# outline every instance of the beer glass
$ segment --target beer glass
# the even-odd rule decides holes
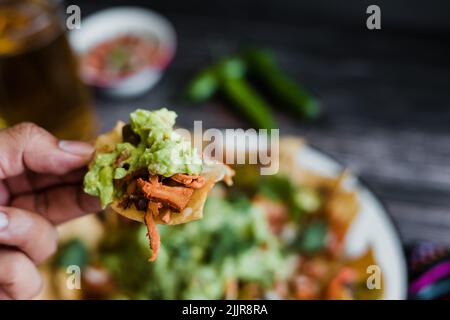
[[[0,0],[0,126],[10,126],[23,121],[31,121],[45,128],[60,138],[88,140],[95,135],[96,122],[88,90],[81,81],[78,72],[77,60],[69,45],[66,35],[65,25],[62,20],[64,11],[56,1],[46,0]]]

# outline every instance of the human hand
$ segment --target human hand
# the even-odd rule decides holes
[[[37,268],[39,264],[54,253],[57,248],[57,234],[55,225],[82,215],[100,210],[98,199],[84,194],[81,184],[84,172],[83,168],[89,161],[93,153],[93,147],[83,142],[73,141],[60,141],[43,129],[31,123],[23,123],[0,131],[0,299],[29,299],[38,294],[42,285],[42,280]]]

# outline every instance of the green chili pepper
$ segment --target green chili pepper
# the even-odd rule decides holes
[[[258,94],[245,79],[246,67],[245,62],[241,59],[236,57],[232,57],[220,61],[217,66],[217,74],[220,80],[220,89],[225,96],[256,128],[271,129],[276,128],[276,124],[269,106]]]
[[[223,80],[221,88],[224,94],[243,115],[253,123],[256,128],[268,129],[272,129],[277,127],[269,107],[266,103],[254,90],[247,82],[244,78],[231,78]]]
[[[229,79],[242,78],[245,76],[247,67],[245,61],[239,57],[232,57],[224,58],[217,63],[215,67],[217,76],[221,79]]]
[[[239,57],[229,57],[221,60],[197,74],[188,86],[187,96],[191,102],[202,102],[212,97],[219,89],[230,102],[257,128],[270,129],[276,128],[276,124],[270,108],[267,104],[250,85],[245,79],[246,69],[245,62]]]
[[[243,77],[245,73],[245,65],[241,59],[233,57],[223,59],[199,72],[191,81],[187,86],[186,95],[190,101],[196,103],[203,102],[211,98],[217,91],[220,85],[220,80],[226,78],[234,78]]]
[[[249,49],[243,55],[248,65],[249,71],[252,74],[265,86],[271,95],[282,104],[299,116],[305,119],[315,119],[319,114],[319,105],[316,99],[308,93],[305,89],[300,86],[291,78],[280,70],[273,55],[269,52],[265,50]]]
[[[198,103],[203,102],[211,98],[216,92],[219,84],[215,68],[207,68],[202,71],[195,76],[188,85],[186,92],[186,96],[191,102]]]

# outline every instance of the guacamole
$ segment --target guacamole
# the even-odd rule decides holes
[[[99,252],[100,263],[107,268],[117,282],[117,295],[111,298],[154,299],[223,299],[227,284],[231,281],[246,281],[258,284],[269,290],[275,281],[289,277],[292,272],[290,258],[283,252],[280,241],[272,234],[262,211],[245,199],[231,201],[210,195],[205,206],[205,216],[201,221],[177,226],[159,226],[160,235],[164,241],[157,261],[153,264],[143,263],[148,254],[148,244],[145,238],[146,229],[144,225],[121,226],[106,235],[101,244]]]
[[[160,175],[166,177],[179,173],[194,175],[201,173],[203,162],[196,149],[191,147],[191,142],[183,139],[179,134],[174,131],[175,120],[177,116],[175,112],[163,108],[153,111],[138,109],[130,114],[130,124],[124,127],[123,134],[123,142],[117,144],[112,152],[106,153],[97,153],[84,180],[84,191],[89,194],[100,198],[102,206],[105,207],[114,200],[120,191],[115,188],[114,180],[119,180],[138,170],[146,169],[150,175]]]

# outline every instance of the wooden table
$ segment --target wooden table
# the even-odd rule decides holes
[[[132,100],[112,100],[100,96],[95,99],[103,130],[112,126],[116,119],[123,119],[132,110],[138,107],[148,108],[169,107],[179,112],[179,125],[191,127],[194,120],[202,119],[205,127],[231,128],[247,126],[236,111],[218,102],[194,106],[179,101],[180,93],[192,73],[216,57],[235,51],[240,45],[251,43],[273,48],[284,69],[318,96],[323,106],[324,116],[319,121],[309,124],[296,120],[284,112],[277,111],[282,134],[297,134],[306,137],[309,142],[335,157],[363,179],[384,202],[398,227],[405,245],[420,240],[429,240],[450,245],[450,43],[446,35],[424,34],[394,30],[368,31],[362,22],[360,27],[342,28],[298,24],[291,21],[259,19],[238,14],[233,18],[216,14],[212,17],[201,10],[199,15],[193,6],[191,12],[176,10],[157,1],[158,7],[174,24],[178,34],[179,45],[176,58],[159,84],[146,95]],[[81,2],[83,14],[98,9],[97,4]]]

